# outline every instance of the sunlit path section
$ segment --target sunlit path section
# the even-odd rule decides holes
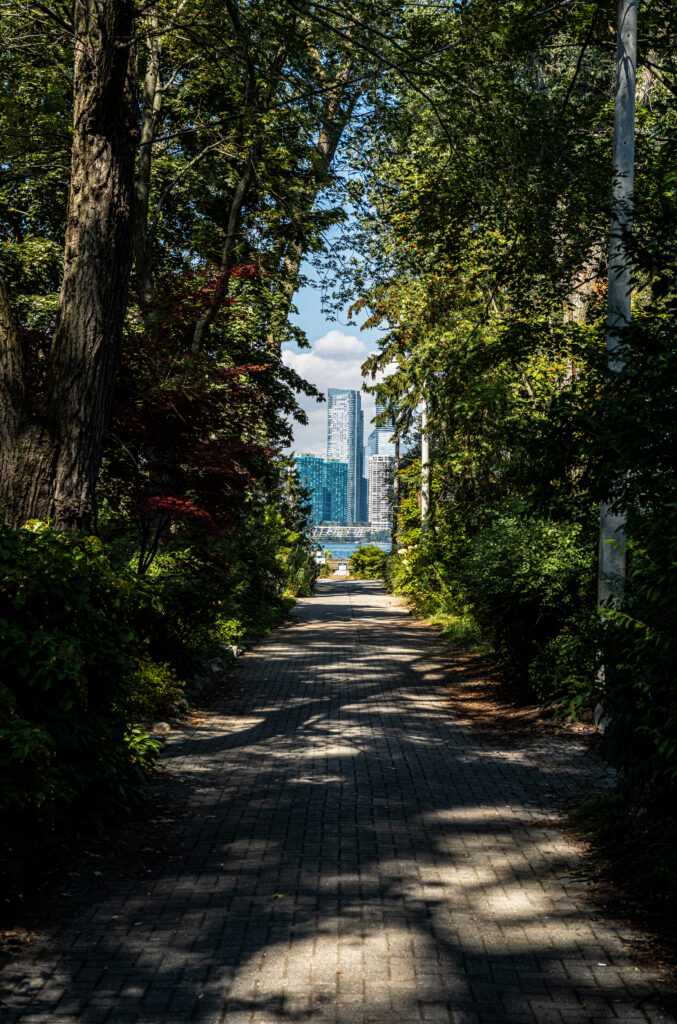
[[[295,609],[291,621],[241,661],[233,694],[198,727],[174,738],[166,762],[178,778],[185,809],[163,827],[169,829],[169,856],[159,863],[147,858],[137,873],[121,871],[82,895],[79,909],[31,953],[5,970],[7,990],[3,1022],[167,1022],[196,1020],[227,1024],[281,1024],[285,1022],[498,1024],[674,1020],[657,1007],[658,978],[631,962],[626,929],[598,918],[585,898],[577,851],[555,825],[563,802],[604,785],[605,770],[581,742],[539,738],[520,749],[495,749],[454,722],[445,699],[445,683],[436,663],[435,637],[412,622],[375,582],[325,581]]]

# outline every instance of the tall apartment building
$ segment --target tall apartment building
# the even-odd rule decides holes
[[[374,454],[369,457],[369,523],[373,529],[390,529],[392,525],[392,513],[391,492],[393,456],[384,454]]]
[[[347,523],[348,505],[348,467],[347,463],[331,459],[325,459],[325,486],[326,490],[325,521],[340,523]]]
[[[395,443],[393,439],[394,424],[391,420],[383,426],[375,426],[369,435],[367,445],[367,461],[370,456],[377,454],[395,456]],[[385,411],[385,406],[377,400],[375,412],[377,416]]]
[[[386,455],[394,457],[395,451],[395,442],[392,440],[393,428],[389,427],[375,427],[369,435],[367,446],[367,457],[374,455]]]
[[[347,523],[366,522],[366,512],[364,498],[364,417],[361,408],[361,399],[360,392],[356,390],[328,388],[327,458],[346,462],[348,467]]]
[[[346,463],[328,459],[315,455],[302,455],[296,457],[295,462],[300,481],[310,490],[311,516],[314,523],[329,522],[346,523],[347,507],[348,469]]]

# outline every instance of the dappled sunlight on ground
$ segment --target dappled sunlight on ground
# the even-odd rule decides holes
[[[519,749],[498,748],[457,723],[449,712],[447,671],[433,634],[416,626],[377,584],[326,581],[294,610],[293,620],[240,661],[224,704],[195,728],[173,735],[166,757],[177,820],[156,827],[163,855],[148,856],[139,844],[125,863],[118,854],[101,860],[97,879],[82,873],[61,905],[63,919],[34,950],[4,973],[13,988],[5,1007],[8,1022],[163,1022],[197,1020],[225,1024],[280,1024],[284,1022],[384,1024],[437,1021],[453,1024],[540,1024],[547,1021],[672,1021],[656,1005],[657,979],[630,962],[621,929],[596,917],[585,900],[577,850],[556,828],[561,805],[607,783],[608,773],[582,742],[539,736]]]

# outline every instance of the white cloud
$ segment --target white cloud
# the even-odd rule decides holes
[[[332,330],[315,342],[313,346],[313,353],[323,359],[329,359],[353,362],[357,360],[364,361],[368,354],[367,346],[355,336],[347,335],[338,330]]]
[[[360,371],[361,365],[369,354],[369,349],[360,339],[337,330],[332,330],[313,343],[311,350],[283,350],[283,361],[305,379],[314,385],[326,396],[329,387],[361,390],[363,379]],[[299,395],[300,403],[307,413],[309,420],[308,426],[294,425],[294,448],[295,452],[322,453],[326,447],[327,405]],[[361,401],[365,422],[365,441],[372,428],[370,421],[375,412],[374,397],[362,392]]]

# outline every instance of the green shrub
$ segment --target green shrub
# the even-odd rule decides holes
[[[142,769],[146,770],[154,766],[157,762],[158,756],[164,745],[162,740],[150,735],[139,725],[132,725],[125,734],[125,739],[132,761]]]
[[[456,548],[446,537],[429,535],[422,538],[411,538],[415,541],[387,556],[384,580],[387,590],[407,597],[417,612],[426,615],[444,614],[461,615],[465,613],[467,604],[463,588],[458,578],[459,557]]]
[[[429,624],[440,628],[443,639],[452,646],[466,649],[478,653],[485,654],[489,653],[486,643],[483,641],[481,631],[470,613],[458,614],[438,612],[427,618]]]
[[[385,574],[388,554],[376,545],[367,545],[356,548],[348,562],[350,575],[357,579],[375,579],[382,580]]]
[[[315,562],[312,550],[304,543],[299,541],[292,545],[286,557],[285,566],[285,591],[290,595],[296,597],[303,597],[312,595],[313,587],[318,576],[318,567]]]
[[[209,642],[217,645],[237,645],[244,638],[246,631],[242,622],[236,618],[229,618],[222,614],[217,614],[208,632],[208,638]]]
[[[155,559],[146,576],[155,601],[141,608],[133,623],[138,635],[144,638],[150,657],[159,664],[167,661],[180,678],[188,680],[225,644],[238,643],[246,635],[260,635],[276,625],[280,617],[286,572],[276,549],[260,541],[259,547],[222,536],[207,543],[197,541],[179,550],[162,552]]]
[[[603,742],[606,755],[619,771],[629,799],[645,807],[652,806],[664,815],[668,807],[673,807],[677,788],[677,688],[675,684],[675,666],[677,662],[677,534],[667,530],[658,521],[641,545],[630,543],[624,609],[605,611],[603,644],[606,673],[604,704],[611,720]]]
[[[555,637],[544,643],[529,666],[529,680],[531,687],[541,702],[550,706],[561,716],[576,720],[587,709],[592,708],[604,697],[599,674],[599,654],[601,641],[600,622],[598,616],[593,612],[572,617]]]
[[[459,567],[459,576],[474,617],[481,627],[483,634],[506,660],[517,675],[526,680],[529,665],[539,653],[583,607],[594,607],[594,553],[591,542],[583,540],[583,528],[577,524],[557,522],[523,514],[516,508],[511,514],[500,515],[488,526],[479,530],[471,540],[465,557]]]
[[[118,811],[135,799],[141,776],[132,761],[125,738],[131,707],[130,674],[140,650],[130,625],[130,610],[147,602],[147,593],[137,582],[112,571],[98,538],[57,534],[44,524],[34,523],[19,532],[0,527],[0,678],[0,800],[8,843],[3,851],[5,876],[15,879],[22,863],[29,867],[36,848],[42,857],[45,845],[72,832],[99,823],[107,813]]]
[[[184,683],[180,681],[168,663],[156,663],[146,655],[138,660],[135,667],[127,678],[129,689],[128,707],[130,716],[134,719],[149,719],[173,713],[186,705],[183,697]]]

